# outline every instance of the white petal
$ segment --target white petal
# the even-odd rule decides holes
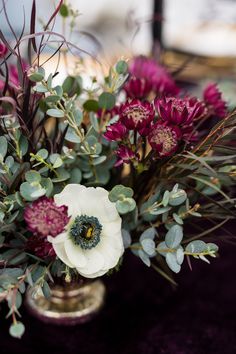
[[[68,206],[68,214],[76,216],[77,215],[81,215],[80,206],[81,205],[80,198],[82,194],[82,191],[86,190],[86,187],[79,184],[68,184],[63,190],[61,193],[55,195],[54,198],[55,203],[59,206],[64,205]]]
[[[69,260],[74,266],[75,267],[85,267],[87,264],[87,260],[83,253],[83,251],[80,246],[74,244],[72,240],[68,239],[65,243],[65,251]]]
[[[105,237],[110,236],[108,237],[113,237],[114,234],[119,234],[120,232],[120,237],[122,237],[121,234],[121,219],[119,219],[115,222],[105,223],[105,221],[102,225],[102,228],[101,235],[104,235]]]
[[[105,274],[106,272],[107,274],[108,269],[104,270],[101,270],[97,272],[89,274],[86,274],[81,271],[81,269],[77,269],[78,273],[84,277],[89,278],[96,278],[101,276]]]
[[[97,246],[96,249],[103,255],[104,259],[104,264],[103,268],[104,270],[108,270],[114,268],[117,264],[120,258],[123,253],[123,251],[122,247],[118,248],[113,247],[113,246],[112,242],[108,241],[107,239],[103,238]]]
[[[87,276],[91,275],[98,272],[102,270],[104,265],[104,259],[102,255],[95,249],[97,248],[91,248],[93,249],[83,250],[83,253],[87,260],[87,263],[85,267],[76,267],[78,272],[80,273],[81,272]]]
[[[54,243],[53,246],[55,252],[58,258],[68,266],[68,267],[73,268],[74,268],[74,266],[70,261],[67,256],[66,252],[65,251],[64,243],[62,242],[60,243]]]
[[[80,205],[81,210],[81,213],[90,216],[94,216],[98,218],[98,219],[101,223],[106,222],[116,221],[120,219],[120,217],[116,209],[115,204],[109,201],[108,197],[108,193],[105,189],[101,188],[98,188],[90,187],[88,188],[82,192],[83,198],[83,203],[84,204]]]
[[[55,237],[49,236],[48,235],[47,240],[53,244],[55,244],[60,243],[65,241],[69,236],[67,233],[68,232],[64,232],[60,234]]]

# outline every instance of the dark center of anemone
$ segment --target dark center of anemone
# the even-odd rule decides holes
[[[82,215],[81,216],[77,216],[73,222],[70,229],[70,236],[74,243],[84,249],[90,249],[94,247],[100,242],[100,238],[102,227],[97,218],[92,216]]]

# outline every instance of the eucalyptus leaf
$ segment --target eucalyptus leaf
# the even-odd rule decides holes
[[[15,323],[13,323],[10,327],[9,332],[11,336],[17,338],[21,338],[25,331],[25,327],[24,327],[23,323],[19,322]]]
[[[46,113],[48,113],[46,114],[52,117],[58,118],[62,118],[66,115],[65,114],[62,110],[53,108],[52,109],[48,109]]]
[[[181,269],[181,267],[179,263],[177,261],[176,254],[169,252],[168,252],[166,256],[166,260],[167,264],[172,271],[176,273],[179,273]]]
[[[165,238],[165,242],[167,246],[167,247],[172,248],[177,248],[180,244],[183,238],[183,228],[179,225],[173,225],[169,230],[166,235]]]

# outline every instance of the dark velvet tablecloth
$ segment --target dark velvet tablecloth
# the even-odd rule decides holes
[[[173,290],[168,283],[159,276],[154,270],[150,270],[131,254],[124,261],[121,271],[105,279],[108,290],[106,306],[96,319],[89,323],[72,327],[58,327],[41,323],[23,311],[23,321],[26,326],[26,332],[21,340],[11,338],[8,334],[8,324],[1,319],[0,332],[0,354],[54,353],[61,354],[126,354],[130,353],[139,354],[200,354],[209,353],[229,354],[236,353],[236,288],[235,277],[236,267],[236,246],[225,246],[221,248],[221,258],[213,259],[211,265],[197,260],[193,262],[193,271],[191,272],[186,263],[182,272],[176,278],[179,284],[177,290]]]

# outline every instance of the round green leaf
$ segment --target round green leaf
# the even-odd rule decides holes
[[[128,71],[128,65],[124,60],[120,60],[116,65],[116,70],[118,74],[126,74]]]
[[[98,103],[100,108],[108,110],[112,109],[115,106],[116,100],[115,96],[112,94],[107,92],[103,92],[99,97]]]
[[[10,327],[9,332],[11,336],[17,338],[21,338],[24,333],[25,329],[24,325],[22,324],[24,323],[18,322],[14,324],[14,322]]]

